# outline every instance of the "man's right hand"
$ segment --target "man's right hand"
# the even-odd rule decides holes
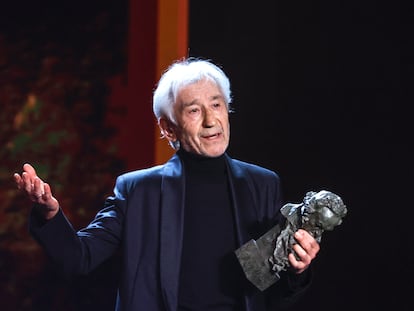
[[[35,169],[31,165],[27,163],[23,165],[23,171],[21,174],[15,173],[13,177],[16,183],[18,189],[25,193],[30,200],[35,203],[39,205],[38,212],[43,216],[45,220],[49,220],[55,216],[59,210],[59,204],[57,200],[53,197],[50,186],[46,183],[41,180],[37,175]]]

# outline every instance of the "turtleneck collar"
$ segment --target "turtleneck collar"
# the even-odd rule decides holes
[[[192,153],[188,152],[181,147],[177,152],[178,155],[183,162],[186,169],[187,174],[196,173],[211,174],[213,175],[221,173],[225,173],[226,169],[225,155],[223,154],[217,157],[207,157]]]

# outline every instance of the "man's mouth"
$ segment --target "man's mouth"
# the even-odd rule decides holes
[[[213,139],[218,137],[222,134],[220,133],[214,133],[216,134],[206,135],[201,136],[206,139]]]

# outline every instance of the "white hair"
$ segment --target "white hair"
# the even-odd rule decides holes
[[[161,77],[153,94],[153,112],[158,121],[163,116],[175,124],[176,122],[173,112],[173,107],[178,93],[181,88],[204,79],[210,80],[217,84],[223,95],[228,110],[230,111],[231,96],[230,83],[228,78],[221,68],[209,61],[195,58],[188,58],[174,63],[165,71]]]

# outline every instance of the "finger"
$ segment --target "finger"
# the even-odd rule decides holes
[[[295,238],[300,245],[308,254],[312,258],[314,258],[319,251],[320,247],[320,245],[310,233],[304,230],[300,229],[295,233]]]
[[[307,251],[302,248],[299,244],[296,244],[292,246],[292,248],[297,256],[298,257],[297,261],[305,264],[309,264],[311,262],[312,258],[307,252]]]
[[[34,178],[33,187],[33,195],[37,198],[39,199],[43,196],[44,192],[44,184],[42,180],[38,177],[36,177]]]
[[[53,197],[51,189],[49,184],[48,183],[44,183],[44,195],[43,193],[42,199],[43,199],[45,204],[52,210],[56,210],[55,211],[59,209],[59,204],[57,200]]]
[[[44,183],[43,186],[44,184],[44,191],[43,198],[46,200],[48,200],[52,198],[52,194],[50,186],[48,183]]]
[[[309,254],[312,259],[315,258],[318,253],[320,249],[320,245],[316,242],[312,242],[310,245],[310,247],[306,249],[307,253]]]
[[[17,186],[17,187],[19,190],[22,189],[23,181],[21,177],[18,173],[14,173],[13,177]]]
[[[298,255],[293,253],[291,253],[288,254],[288,258],[291,266],[292,267],[296,269],[299,268],[301,268],[306,265],[305,264],[301,259],[298,259]]]
[[[23,180],[22,188],[29,194],[31,194],[34,187],[34,181],[31,177],[27,172],[23,172],[22,175],[22,182]]]
[[[40,178],[36,176],[34,179],[34,188],[36,192],[37,193],[44,194],[44,183]]]
[[[28,163],[25,163],[23,166],[23,170],[29,174],[30,176],[34,178],[36,175],[36,171],[33,166]]]
[[[288,256],[289,262],[291,267],[296,273],[300,273],[304,271],[304,270],[308,268],[309,264],[306,263],[302,261],[296,259],[295,255],[292,253],[291,252]]]

